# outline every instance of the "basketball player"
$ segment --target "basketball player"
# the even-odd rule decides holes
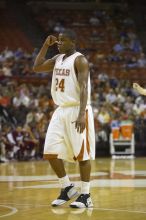
[[[70,207],[81,208],[92,207],[93,205],[90,195],[90,176],[91,168],[90,159],[95,159],[95,147],[94,124],[92,110],[90,104],[90,79],[88,62],[85,57],[75,49],[76,37],[75,33],[71,29],[66,29],[64,32],[60,33],[58,39],[54,36],[48,36],[35,60],[34,67],[34,72],[48,72],[53,71],[51,91],[52,96],[55,103],[58,107],[55,111],[53,115],[47,131],[44,148],[44,158],[48,159],[52,168],[58,177],[61,187],[61,192],[58,198],[52,202],[52,206],[59,206],[78,195],[77,191],[67,175],[65,170],[63,161],[78,162],[79,166],[81,182],[81,190],[80,194],[76,200],[70,204]],[[58,46],[59,54],[50,59],[45,60],[45,57],[48,50],[54,44]]]
[[[138,83],[133,83],[133,87],[136,91],[142,95],[146,95],[146,89],[142,88]]]

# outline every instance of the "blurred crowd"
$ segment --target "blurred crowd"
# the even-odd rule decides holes
[[[120,7],[110,7],[106,9],[89,10],[89,9],[84,10],[80,9],[76,10],[71,9],[65,10],[60,10],[50,9],[49,3],[45,2],[45,4],[40,2],[31,1],[29,4],[32,14],[39,25],[46,34],[57,34],[66,28],[71,28],[77,33],[78,41],[78,46],[81,51],[87,55],[92,65],[93,70],[99,70],[103,64],[107,64],[108,74],[115,68],[117,63],[118,71],[122,71],[126,69],[135,68],[146,68],[146,58],[140,41],[138,35],[136,25],[134,19],[130,16],[129,7],[125,4]],[[109,68],[112,63],[116,65]]]
[[[46,131],[52,112],[54,109],[54,105],[50,96],[50,87],[41,85],[36,87],[30,84],[24,84],[18,85],[16,81],[7,80],[6,83],[1,84],[0,93],[0,132],[1,154],[9,160],[14,159],[24,160],[34,158],[39,159],[42,155],[43,144]]]
[[[51,99],[50,86],[51,80],[48,79],[47,85],[36,85],[28,83],[17,84],[19,83],[11,77],[5,77],[1,79],[0,90],[0,131],[1,159],[2,161],[13,160],[20,160],[41,159],[42,157],[44,140],[49,121],[53,112],[56,107]],[[115,77],[110,77],[105,73],[100,72],[96,77],[91,75],[92,93],[92,103],[94,114],[96,134],[96,142],[101,144],[101,142],[107,144],[109,139],[109,135],[111,131],[111,125],[114,119],[119,121],[117,122],[122,122],[122,120],[130,120],[133,122],[136,141],[142,144],[146,144],[146,97],[140,96],[132,89],[131,81],[125,80],[119,80]]]

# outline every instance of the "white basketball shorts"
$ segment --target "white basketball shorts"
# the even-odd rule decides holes
[[[77,129],[75,129],[75,122],[77,119],[79,111],[79,106],[69,107],[58,107],[53,114],[52,118],[49,125],[46,136],[44,148],[44,159],[49,159],[56,158],[61,159],[72,162],[78,161],[82,161],[91,159],[95,159],[95,139],[94,122],[92,109],[90,105],[88,105],[86,109],[86,126],[85,130],[81,134],[77,132]]]

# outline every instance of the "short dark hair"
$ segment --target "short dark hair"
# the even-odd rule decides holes
[[[76,35],[75,31],[74,31],[71,29],[64,29],[61,33],[66,36],[70,39],[72,40],[76,40]]]

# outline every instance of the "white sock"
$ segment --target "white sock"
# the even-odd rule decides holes
[[[61,178],[59,178],[59,182],[61,186],[61,188],[65,188],[71,185],[71,183],[68,176],[67,175]]]
[[[90,182],[87,182],[81,181],[81,194],[89,194],[90,188]]]

